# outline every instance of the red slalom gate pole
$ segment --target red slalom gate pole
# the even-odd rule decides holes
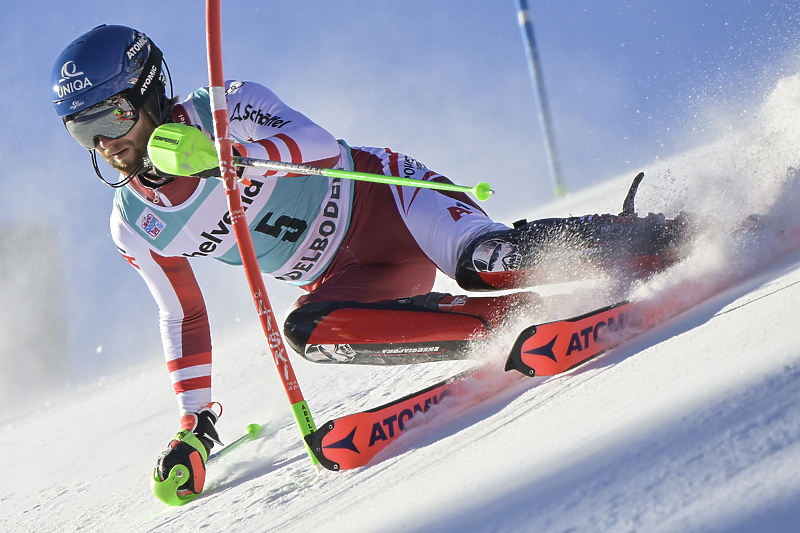
[[[267,295],[261,272],[257,260],[241,200],[228,125],[229,123],[222,65],[221,20],[220,0],[206,0],[206,20],[210,99],[213,118],[215,140],[232,224],[242,259],[245,272],[264,332],[277,369],[283,384],[296,421],[303,437],[316,430],[313,418],[301,391],[291,363],[271,305]],[[306,449],[314,465],[318,465],[318,461],[306,444]]]

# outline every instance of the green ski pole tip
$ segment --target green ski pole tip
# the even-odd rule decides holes
[[[262,430],[262,425],[255,423],[251,423],[253,424],[248,425],[246,429],[247,434],[253,439],[257,438],[260,434]]]
[[[487,200],[494,192],[491,188],[489,184],[485,182],[479,182],[474,188],[474,193],[477,199],[481,201]]]

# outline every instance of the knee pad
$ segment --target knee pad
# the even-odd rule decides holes
[[[522,220],[514,223],[513,229],[489,232],[474,239],[461,254],[457,262],[455,280],[464,289],[474,291],[485,291],[519,287],[524,286],[525,270],[535,264],[541,245],[554,239],[559,230],[563,233],[563,219],[544,219],[532,223]]]

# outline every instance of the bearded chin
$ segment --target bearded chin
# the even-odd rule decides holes
[[[143,152],[136,150],[132,163],[123,163],[113,159],[107,161],[114,169],[127,176],[139,174],[147,170],[149,166],[149,160]]]

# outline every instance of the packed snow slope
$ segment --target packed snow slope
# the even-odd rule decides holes
[[[601,278],[585,284],[546,288],[544,306],[517,320],[518,324],[585,311],[626,293],[658,304],[690,308],[657,328],[562,377],[525,379],[464,412],[446,406],[418,422],[369,466],[348,472],[316,474],[306,455],[257,322],[242,323],[240,330],[215,334],[215,395],[225,408],[219,427],[224,441],[236,439],[250,422],[265,423],[265,435],[209,471],[206,495],[180,508],[167,508],[150,494],[150,475],[157,456],[177,428],[176,407],[167,375],[161,364],[151,364],[52,396],[48,404],[4,420],[0,435],[3,481],[0,496],[0,530],[17,532],[120,531],[377,531],[533,531],[784,532],[800,530],[800,330],[796,320],[800,297],[800,253],[773,230],[799,227],[800,176],[790,167],[800,162],[800,76],[783,79],[760,110],[715,133],[716,141],[649,167],[638,200],[639,212],[690,210],[705,226],[685,263],[629,289],[619,280]],[[464,362],[389,368],[314,365],[295,357],[295,369],[317,423],[347,413],[376,406],[430,384],[466,366]],[[528,217],[619,211],[629,175],[552,204]],[[507,332],[494,346],[475,356],[501,368],[513,332]],[[767,232],[737,232],[742,217],[753,212],[769,215]],[[491,386],[491,380],[475,385],[477,393]]]

